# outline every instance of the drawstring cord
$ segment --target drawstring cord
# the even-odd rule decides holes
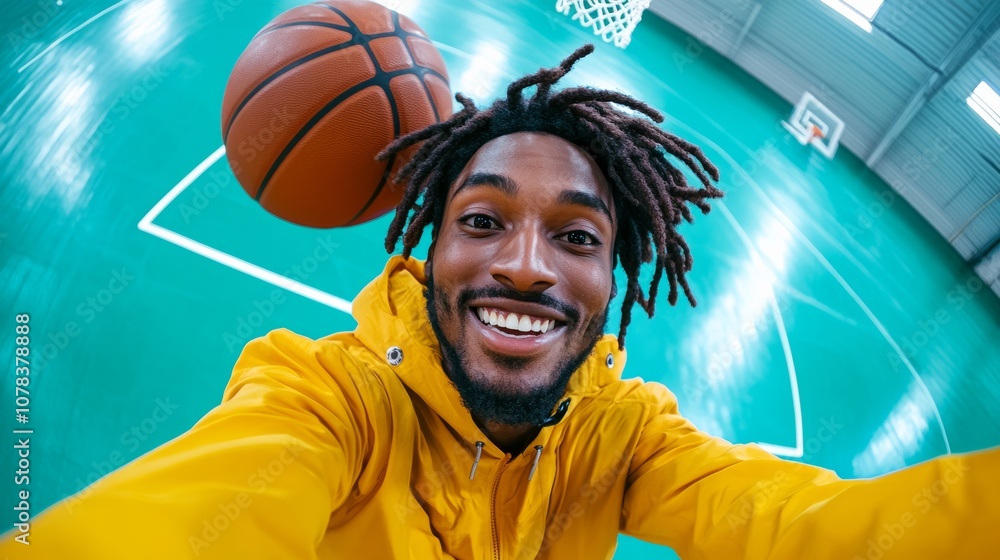
[[[478,440],[475,445],[476,445],[476,453],[474,461],[471,470],[469,479],[473,481],[481,456],[482,450],[484,446],[484,442]]]
[[[536,451],[534,461],[528,476],[528,480],[531,481],[537,468],[538,464],[543,448],[540,444],[534,447]]]
[[[483,448],[485,444],[481,441],[476,441],[476,454],[471,468],[469,480],[473,480],[477,470],[478,465],[480,461]],[[535,451],[535,455],[533,463],[528,476],[528,481],[532,480],[537,468],[543,448],[541,444],[534,447]]]
[[[565,416],[571,403],[571,399],[567,398],[558,406],[556,412],[551,416],[542,422],[539,427],[544,428],[554,426],[560,422]],[[470,473],[469,479],[473,480],[479,463],[481,458],[482,451],[485,444],[482,440],[475,443],[476,449],[476,455]],[[534,461],[528,476],[528,480],[531,481],[537,468],[543,448],[541,445],[535,445],[535,456]]]

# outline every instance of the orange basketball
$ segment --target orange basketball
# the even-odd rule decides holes
[[[451,117],[450,85],[443,59],[421,28],[405,16],[369,0],[330,0],[291,9],[277,17],[256,35],[236,63],[225,90],[222,111],[222,131],[230,165],[243,188],[268,211],[288,221],[311,227],[338,227],[369,221],[393,209],[401,199],[402,189],[389,179],[413,150],[384,163],[373,158],[393,139]]]

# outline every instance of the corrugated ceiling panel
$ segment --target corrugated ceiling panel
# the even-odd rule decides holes
[[[960,224],[954,223],[955,218],[942,211],[944,196],[937,190],[927,189],[914,183],[913,178],[924,174],[928,183],[945,184],[940,178],[943,174],[935,158],[937,157],[934,152],[925,152],[923,147],[906,137],[900,139],[894,144],[890,154],[885,157],[877,164],[875,171],[888,183],[894,185],[910,185],[909,189],[895,189],[946,239]]]
[[[976,273],[987,282],[991,284],[992,289],[1000,297],[1000,245],[975,266]]]
[[[992,196],[984,197],[983,193],[989,190],[995,190],[996,185],[988,186],[986,178],[978,177],[964,189],[944,211],[957,218],[961,218],[957,230],[947,235],[949,239],[954,238],[953,244],[964,257],[970,258],[984,248],[994,239],[1000,219],[1000,204]]]
[[[956,218],[955,223],[964,224],[966,220],[962,219],[972,217],[974,213],[982,209],[985,204],[990,200],[991,196],[984,196],[985,184],[985,178],[978,176],[967,183],[961,185],[959,191],[945,202],[942,211]]]
[[[973,21],[991,0],[974,0],[957,2],[953,0],[934,1],[922,0],[886,0],[873,22],[887,31],[914,50],[921,56],[935,64],[940,63],[954,44],[964,35]]]
[[[996,238],[998,233],[996,224],[1000,223],[1000,203],[993,201],[982,213],[977,215],[963,234],[975,247],[975,253],[979,253],[987,248]]]
[[[975,151],[967,135],[970,112],[967,107],[956,106],[956,102],[942,92],[917,115],[875,167],[875,171],[905,196],[918,211],[928,219],[943,236],[950,237],[971,213],[959,214],[952,203],[967,185],[973,184],[982,173],[975,162],[970,160],[969,153]]]

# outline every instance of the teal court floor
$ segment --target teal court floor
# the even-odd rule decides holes
[[[233,364],[246,341],[282,326],[313,337],[353,328],[349,300],[381,270],[386,258],[381,246],[389,218],[342,230],[313,230],[288,224],[262,211],[237,185],[221,151],[220,105],[228,74],[250,38],[274,16],[301,2],[224,0],[84,0],[9,4],[0,27],[0,213],[0,310],[4,326],[0,355],[14,355],[14,314],[30,313],[33,365],[29,424],[33,430],[31,491],[36,512],[185,430],[219,401]],[[696,258],[691,280],[699,307],[661,305],[653,320],[637,317],[629,331],[630,355],[626,375],[664,383],[678,395],[682,412],[702,429],[736,442],[758,442],[778,455],[831,468],[844,477],[870,477],[937,456],[1000,445],[1000,302],[941,237],[854,156],[842,149],[832,162],[794,141],[779,124],[792,107],[737,67],[667,23],[647,15],[626,51],[604,44],[553,8],[553,1],[411,0],[398,3],[436,42],[448,65],[452,87],[483,103],[500,93],[512,78],[559,61],[583,42],[598,41],[598,51],[579,64],[566,82],[621,90],[646,101],[669,115],[663,126],[701,146],[721,170],[726,199],[684,231]],[[14,367],[2,369],[0,424],[6,441],[14,426]],[[667,552],[623,536],[617,558],[642,558]],[[2,504],[12,501],[14,455],[0,453]]]

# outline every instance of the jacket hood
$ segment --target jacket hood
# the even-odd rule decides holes
[[[393,256],[388,262],[382,274],[362,290],[353,302],[353,314],[358,323],[355,335],[365,346],[392,366],[399,379],[469,443],[485,439],[441,365],[441,353],[438,340],[430,324],[426,311],[426,280],[423,260]],[[616,337],[605,335],[585,362],[573,375],[560,402],[571,399],[564,421],[583,398],[620,379],[626,360],[626,353],[618,348]],[[504,456],[492,443],[486,442],[486,450],[492,455]],[[396,348],[402,353],[391,353]],[[543,434],[551,430],[543,429]]]

